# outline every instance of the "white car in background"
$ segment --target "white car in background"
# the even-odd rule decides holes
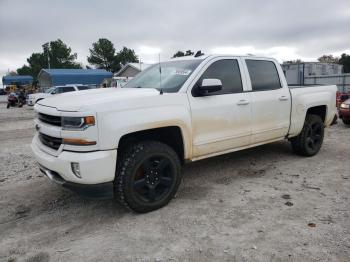
[[[47,89],[46,91],[42,93],[37,93],[31,94],[28,96],[27,103],[29,106],[33,106],[39,101],[43,99],[51,96],[57,94],[65,93],[69,92],[78,91],[97,88],[95,86],[81,85],[76,84],[74,85],[57,86]]]

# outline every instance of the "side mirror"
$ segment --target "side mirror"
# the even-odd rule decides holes
[[[53,90],[51,93],[52,95],[56,94],[56,90]]]
[[[201,95],[206,95],[209,93],[218,91],[222,90],[222,83],[220,79],[211,79],[207,78],[209,79],[203,79],[199,86],[198,90]]]

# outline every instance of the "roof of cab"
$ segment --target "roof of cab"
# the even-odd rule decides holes
[[[218,54],[204,55],[205,54],[196,57],[194,56],[185,56],[173,58],[172,58],[168,61],[181,60],[189,60],[198,59],[202,60],[207,59],[221,57],[234,57],[251,58],[264,59],[271,60],[275,60],[274,58],[261,56],[249,55],[251,54],[244,55],[226,54]]]

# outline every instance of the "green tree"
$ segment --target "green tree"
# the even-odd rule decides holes
[[[64,68],[79,69],[83,67],[80,64],[75,62],[77,58],[77,53],[72,53],[72,52],[71,48],[66,45],[62,40],[58,39],[59,40],[49,42],[44,44],[42,47],[43,47],[43,52],[44,58],[48,58],[49,59],[48,63],[50,64],[50,68],[54,68],[59,69]]]
[[[17,74],[20,75],[32,75],[32,71],[30,67],[26,65],[21,66],[23,67],[17,69]]]
[[[320,62],[325,63],[339,63],[339,58],[337,57],[332,56],[334,55],[324,55],[318,58],[319,63]]]
[[[304,62],[300,59],[295,59],[297,60],[292,60],[284,61],[283,64],[295,64],[302,63]]]
[[[343,72],[346,73],[350,73],[350,55],[343,53],[340,58],[339,60],[339,64],[343,65]]]
[[[124,65],[128,63],[138,63],[139,61],[138,57],[137,56],[134,51],[135,50],[130,49],[126,47],[124,47],[117,53],[116,58],[116,59],[119,64],[120,65]]]
[[[21,68],[17,69],[17,73],[21,75],[28,75],[28,74],[36,78],[38,74],[42,68],[47,68],[48,66],[48,60],[44,57],[43,53],[32,53],[32,54],[28,59],[27,57],[27,61],[29,65],[23,65]]]
[[[194,55],[194,52],[190,51],[192,50],[188,50],[184,52],[182,51],[178,51],[174,54],[172,58],[178,57],[189,56]]]
[[[72,51],[62,40],[58,39],[59,40],[49,42],[42,45],[43,52],[39,53],[34,53],[27,59],[28,65],[24,65],[20,68],[17,69],[17,73],[21,75],[25,75],[29,74],[36,78],[41,69],[46,68],[59,68],[57,69],[64,68],[81,68],[80,64],[75,62],[77,55],[76,53],[72,53]]]
[[[100,38],[97,42],[92,43],[92,48],[89,49],[91,55],[87,57],[87,61],[92,65],[93,65],[100,69],[105,69],[105,70],[114,72],[118,70],[119,68],[119,64],[117,60],[116,62],[115,49],[113,43],[109,40],[104,38]]]
[[[172,57],[172,58],[181,57],[185,56],[185,53],[182,51],[177,51]]]
[[[117,54],[113,43],[109,40],[101,37],[98,41],[92,44],[92,48],[89,49],[90,55],[87,59],[90,64],[98,68],[108,70],[106,71],[116,72],[120,70],[121,66],[131,62],[139,62],[138,58],[133,50],[126,47],[123,47]]]

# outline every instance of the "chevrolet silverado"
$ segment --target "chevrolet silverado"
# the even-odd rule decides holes
[[[324,128],[331,124],[336,113],[336,86],[288,87],[282,69],[276,60],[268,58],[248,56],[201,55],[197,57],[178,58],[155,64],[139,74],[122,88],[98,89],[56,95],[37,102],[35,109],[37,114],[36,123],[37,132],[32,142],[32,149],[42,172],[53,181],[79,193],[95,197],[113,197],[127,207],[137,212],[148,212],[164,206],[174,197],[182,179],[181,167],[185,163],[282,140],[289,140],[295,153],[309,157],[317,154],[321,147],[324,136]]]

